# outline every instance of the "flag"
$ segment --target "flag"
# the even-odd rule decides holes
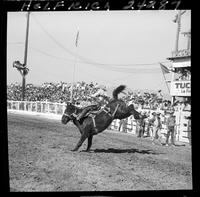
[[[162,72],[165,82],[166,85],[169,92],[170,94],[170,90],[168,85],[166,81],[165,74],[170,73],[169,69],[167,67],[160,63],[161,68]]]
[[[170,71],[167,67],[160,63],[161,69],[164,74],[169,73],[170,73]]]
[[[76,41],[75,44],[77,48],[78,45],[79,33],[79,32],[78,30],[76,37]]]

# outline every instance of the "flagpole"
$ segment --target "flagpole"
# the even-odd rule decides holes
[[[71,88],[71,96],[70,101],[72,104],[73,100],[74,91],[75,79],[75,74],[77,59],[77,52],[78,44],[79,30],[78,31],[76,37],[75,45],[76,47],[75,53],[75,57],[73,71],[72,85]]]

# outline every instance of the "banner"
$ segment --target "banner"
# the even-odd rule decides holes
[[[171,84],[171,90],[170,92],[171,96],[191,96],[191,81],[172,81]]]

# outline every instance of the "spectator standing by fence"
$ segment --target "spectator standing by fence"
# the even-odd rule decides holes
[[[160,89],[157,94],[157,99],[159,103],[162,103],[163,99],[162,91]]]
[[[137,133],[137,137],[143,137],[144,136],[145,126],[145,120],[147,117],[145,112],[142,112],[141,114],[141,118],[137,120],[137,128],[136,129]]]
[[[119,123],[119,126],[118,131],[121,131],[121,126],[122,128],[122,132],[126,132],[127,119],[121,119]]]
[[[153,124],[153,128],[152,139],[152,143],[155,144],[155,141],[158,140],[160,144],[161,142],[160,135],[160,131],[162,127],[161,118],[160,117],[160,113],[158,113],[160,112],[156,113],[155,120]]]
[[[151,139],[153,136],[153,128],[154,122],[156,118],[156,112],[153,112],[151,117],[149,119],[149,132]]]
[[[174,145],[175,145],[174,139],[175,131],[176,120],[174,114],[174,112],[172,111],[170,111],[170,116],[167,118],[166,123],[167,129],[166,144],[164,145],[168,146],[169,145],[168,143],[170,135],[171,135],[171,144]]]

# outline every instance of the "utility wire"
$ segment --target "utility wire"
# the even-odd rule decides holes
[[[117,72],[126,73],[130,74],[130,73],[134,74],[145,73],[160,73],[160,67],[154,68],[144,68],[146,67],[140,68],[142,67],[138,68],[123,68],[115,67],[103,66],[99,67],[98,65],[94,64],[90,65],[104,70],[108,70]],[[74,60],[62,57],[59,57],[51,54],[44,51],[31,46],[30,45],[30,50],[33,50],[37,52],[52,58],[61,59],[59,60],[64,60],[66,62],[74,62]],[[78,63],[87,64],[86,62],[78,61]],[[16,43],[11,43],[14,44]],[[154,64],[153,62],[152,64]]]
[[[116,67],[135,66],[141,66],[152,65],[156,65],[160,64],[158,62],[152,63],[148,63],[144,64],[146,63],[138,64],[108,64],[95,62],[92,60],[88,60],[90,59],[81,56],[77,54],[76,54],[70,50],[68,49],[60,43],[46,30],[36,18],[33,14],[33,17],[36,22],[40,27],[48,36],[50,39],[54,41],[57,45],[68,53],[73,56],[77,56],[78,59],[82,60],[82,64],[83,63],[94,65],[103,66],[101,67],[106,66],[108,66],[116,68]],[[166,62],[160,62],[162,63],[166,63],[170,61],[164,61]]]

